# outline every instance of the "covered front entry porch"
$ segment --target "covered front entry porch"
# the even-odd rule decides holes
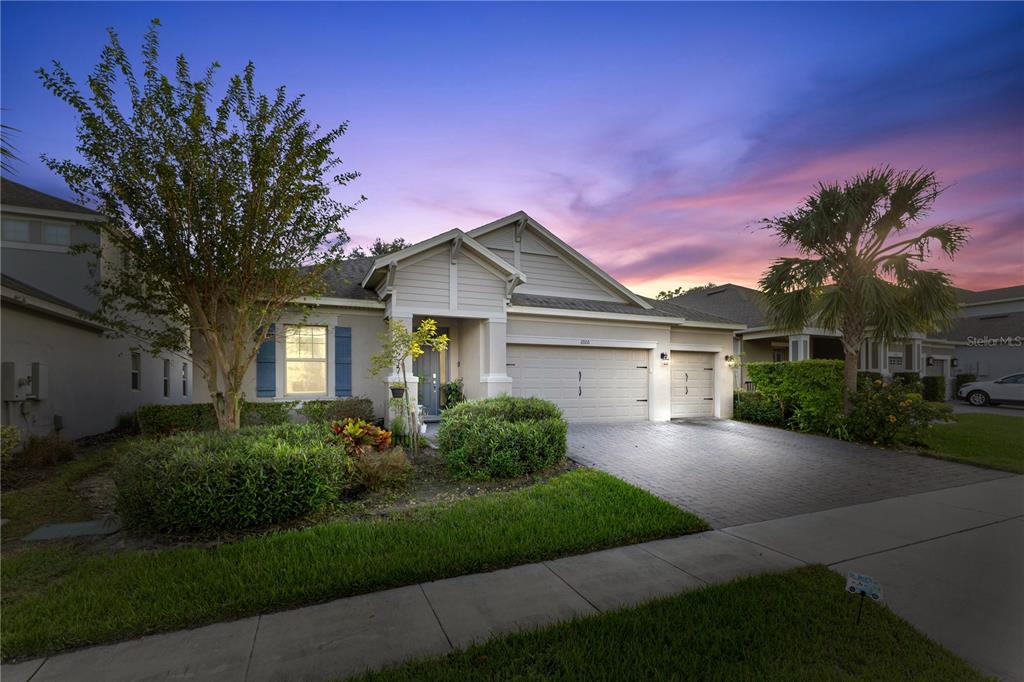
[[[439,315],[414,315],[406,320],[406,325],[415,328],[425,319],[433,319],[437,322],[439,333],[449,336],[448,347],[442,351],[427,349],[421,356],[410,362],[406,369],[411,395],[415,395],[426,422],[438,421],[452,394],[460,390],[467,399],[476,399],[494,396],[508,391],[512,380],[506,373],[506,323],[504,318]],[[389,381],[397,379],[393,375]]]

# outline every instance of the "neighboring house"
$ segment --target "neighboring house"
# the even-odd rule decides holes
[[[883,342],[868,339],[862,346],[859,369],[890,375],[895,372],[914,371],[927,376],[943,376],[950,380],[957,372],[970,372],[991,378],[1023,369],[1020,339],[1024,334],[1024,286],[979,292],[958,290],[961,300],[961,317],[949,331],[912,334],[909,338]],[[758,290],[733,284],[685,293],[670,300],[682,305],[743,323],[747,326],[735,333],[734,352],[746,362],[815,359],[842,359],[844,355],[839,333],[811,327],[792,332],[784,332],[767,324],[762,305],[763,296]],[[744,386],[747,380],[742,368],[736,375],[737,386]],[[978,341],[987,337],[989,342]]]
[[[387,412],[389,377],[368,375],[369,357],[380,349],[379,335],[389,317],[410,326],[432,317],[451,340],[445,352],[428,352],[406,368],[428,418],[440,414],[442,384],[460,378],[469,399],[507,394],[544,397],[558,404],[569,421],[667,420],[675,417],[731,416],[733,376],[725,357],[732,354],[732,333],[743,325],[675,303],[655,301],[636,295],[522,211],[467,232],[454,229],[390,255],[345,260],[332,279],[332,288],[306,317],[286,315],[274,324],[274,339],[263,345],[245,383],[246,399],[295,400],[360,395],[372,398],[379,415]],[[209,400],[203,381],[196,379],[196,400]]]
[[[97,300],[89,290],[94,277],[89,268],[90,255],[69,253],[71,246],[84,243],[97,244],[101,236],[90,226],[104,219],[95,212],[4,178],[0,187],[2,297],[0,307],[2,382],[2,421],[36,435],[58,434],[68,439],[101,433],[116,427],[118,415],[132,411],[144,403],[189,403],[191,390],[191,360],[170,353],[157,358],[136,349],[132,340],[106,338],[103,327],[87,319]]]
[[[949,330],[939,335],[954,344],[953,353],[958,365],[956,371],[974,374],[980,380],[994,380],[1013,373],[1024,372],[1024,285],[975,292],[964,290],[959,291],[961,302],[961,316]]]

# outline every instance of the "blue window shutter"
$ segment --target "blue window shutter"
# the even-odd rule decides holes
[[[335,326],[335,395],[339,397],[352,395],[352,347],[351,328]]]
[[[261,344],[256,358],[257,378],[257,397],[276,397],[276,363],[275,328],[273,324],[269,328],[268,338]]]

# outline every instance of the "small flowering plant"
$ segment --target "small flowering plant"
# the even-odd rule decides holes
[[[922,441],[924,433],[934,421],[947,421],[951,418],[949,407],[936,406],[923,400],[921,394],[909,391],[903,382],[897,381],[886,383],[881,380],[864,378],[852,400],[852,410],[846,423],[850,436],[854,439],[878,445],[889,446],[897,444],[917,444]]]
[[[361,419],[355,418],[348,418],[343,421],[332,421],[329,428],[331,434],[327,442],[341,447],[349,457],[359,457],[370,448],[374,448],[379,451],[389,449],[391,445],[391,433]]]

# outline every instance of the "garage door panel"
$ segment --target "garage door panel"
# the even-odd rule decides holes
[[[673,351],[671,355],[671,418],[714,416],[714,354],[708,353]]]
[[[507,350],[508,374],[513,380],[510,393],[520,396],[538,396],[552,401],[560,407],[568,421],[615,421],[644,420],[648,418],[648,351],[636,349],[599,348],[522,345],[510,345]]]

